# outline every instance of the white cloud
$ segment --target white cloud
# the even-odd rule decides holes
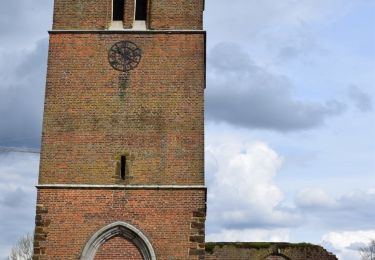
[[[298,192],[296,199],[296,203],[299,207],[308,208],[334,208],[338,206],[336,200],[333,198],[323,190],[318,188],[306,188]]]
[[[206,149],[206,173],[208,184],[208,231],[216,233],[222,230],[239,230],[257,228],[284,227],[296,224],[300,218],[293,211],[282,206],[282,202],[284,198],[283,193],[275,183],[274,179],[282,163],[282,158],[266,144],[261,142],[251,143],[244,143],[233,141],[232,142],[218,145],[208,145]]]
[[[223,229],[215,233],[208,234],[206,237],[206,241],[217,242],[248,242],[246,241],[257,242],[265,241],[272,242],[285,242],[290,240],[290,231],[287,229],[275,229],[271,230],[257,229],[244,229],[239,232],[238,230]]]
[[[322,239],[324,243],[325,242],[329,243],[336,248],[346,248],[356,243],[367,244],[371,239],[375,239],[375,230],[368,230],[366,231],[358,231],[336,232],[331,232],[324,235]]]
[[[371,239],[375,239],[375,230],[366,230],[362,231],[356,231],[334,232],[330,232],[322,236],[322,242],[334,248],[338,255],[339,259],[346,260],[354,260],[359,259],[358,247],[362,246],[367,245]]]
[[[206,0],[206,11],[210,14],[205,21],[206,27],[210,29],[210,35],[211,43],[217,43],[217,39],[222,38],[223,35],[235,41],[240,41],[246,43],[250,40],[258,40],[261,34],[272,29],[279,34],[287,33],[294,30],[300,26],[301,22],[308,23],[326,23],[343,16],[356,5],[366,0],[351,1],[349,0],[306,0],[302,1],[296,0],[286,0],[282,1],[266,0],[259,1],[257,0],[233,0],[229,6],[227,0]],[[225,20],[221,15],[225,9]]]
[[[338,196],[331,196],[325,191],[319,188],[305,188],[298,192],[295,198],[295,203],[297,207],[304,215],[306,221],[310,223],[315,223],[315,225],[323,226],[329,229],[343,230],[349,227],[353,229],[364,230],[373,228],[375,224],[375,213],[373,209],[375,208],[375,196],[374,189],[370,189],[366,191],[360,190],[349,191],[342,195]]]

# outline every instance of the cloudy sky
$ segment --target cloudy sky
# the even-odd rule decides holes
[[[206,178],[209,189],[208,198],[207,241],[273,241],[308,242],[321,244],[344,260],[360,259],[356,249],[375,237],[375,115],[374,110],[375,86],[375,0],[206,0],[205,28],[208,32],[208,49],[206,103]],[[0,5],[0,146],[39,148],[43,105],[48,39],[47,30],[51,28],[52,0],[1,0]],[[5,257],[18,237],[33,230],[39,155],[0,152],[0,259]]]

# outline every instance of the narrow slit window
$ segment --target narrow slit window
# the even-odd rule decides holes
[[[124,0],[113,0],[113,21],[122,21],[124,16]]]
[[[147,1],[149,0],[136,0],[136,5],[135,20],[140,21],[146,21],[147,19]]]
[[[126,156],[121,156],[121,170],[120,175],[121,173],[121,179],[125,180],[126,166]]]

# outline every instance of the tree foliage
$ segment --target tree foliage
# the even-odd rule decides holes
[[[13,247],[9,255],[8,259],[11,260],[31,260],[33,255],[33,235],[28,233],[19,239],[15,245]]]
[[[371,242],[366,246],[359,249],[362,260],[375,260],[375,240],[371,240]]]

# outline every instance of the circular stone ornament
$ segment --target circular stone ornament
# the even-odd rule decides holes
[[[141,59],[142,53],[141,49],[137,47],[135,43],[128,41],[121,41],[114,44],[109,51],[108,56],[109,62],[111,66],[115,69],[119,71],[126,72],[132,70],[137,67]]]

